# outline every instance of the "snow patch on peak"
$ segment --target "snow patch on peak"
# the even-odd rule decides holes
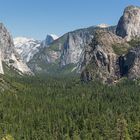
[[[32,38],[21,37],[17,37],[13,39],[14,41],[14,43],[17,47],[17,44],[20,44],[32,42],[37,42],[37,40],[36,40]],[[40,41],[38,41],[38,42],[39,42]]]
[[[20,37],[16,37],[18,38],[14,38],[14,43],[16,51],[17,51],[25,63],[29,62],[30,60],[31,59],[32,59],[34,55],[38,52],[41,45],[41,41],[36,40],[32,38]]]
[[[109,25],[103,23],[103,24],[96,25],[98,26],[96,27],[105,28],[109,27]]]

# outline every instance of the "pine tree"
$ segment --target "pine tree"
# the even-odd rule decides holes
[[[75,131],[73,135],[72,140],[81,140],[81,139],[77,131]]]
[[[64,140],[71,140],[70,136],[68,135],[70,134],[66,134],[64,137]]]
[[[134,126],[133,133],[133,139],[136,140],[140,140],[140,122],[139,122]]]
[[[128,134],[127,124],[126,120],[122,117],[120,117],[117,121],[117,140],[131,140],[130,137],[129,132]]]

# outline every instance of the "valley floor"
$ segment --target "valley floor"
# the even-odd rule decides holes
[[[66,77],[58,78],[42,78],[36,77],[28,78],[30,77],[20,78],[21,77],[15,78],[7,78],[11,84],[12,90],[6,90],[0,94],[0,134],[1,138],[7,135],[11,135],[15,140],[83,140],[140,140],[140,86],[139,82],[133,82],[124,80],[120,84],[112,86],[103,85],[97,82],[85,83],[81,83],[78,78],[64,78]]]

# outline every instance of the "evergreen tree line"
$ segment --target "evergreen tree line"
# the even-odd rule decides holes
[[[104,85],[98,82],[82,83],[79,80],[79,78],[69,77],[54,78],[49,77],[45,78],[37,77],[10,77],[5,77],[5,80],[10,83],[12,90],[6,90],[0,94],[0,139],[5,140],[140,140],[140,86],[139,81],[135,82],[124,80],[120,83],[116,85]]]

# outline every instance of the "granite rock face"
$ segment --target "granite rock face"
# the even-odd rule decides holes
[[[96,31],[97,30],[102,30],[100,29],[107,31],[111,31],[112,33],[115,29],[115,25],[114,27],[110,26],[112,27],[107,27],[101,28],[97,26],[93,27],[91,27],[83,29],[77,30],[73,32],[69,32],[67,35],[67,38],[63,45],[62,43],[61,49],[62,47],[61,54],[61,58],[60,62],[61,66],[64,66],[72,63],[75,64],[79,63],[80,59],[83,54],[81,53],[84,51],[85,47],[86,46],[90,43],[93,38]]]
[[[134,41],[136,45],[130,43],[118,36],[110,32],[102,31],[97,31],[95,36],[90,44],[86,46],[84,53],[84,58],[80,66],[81,66],[81,80],[87,82],[93,80],[99,80],[105,83],[113,83],[119,81],[121,78],[126,77],[129,79],[134,79],[132,80],[139,79],[140,77],[140,41],[136,40],[132,40]],[[125,46],[126,51],[120,55],[114,50],[114,45],[117,44],[118,49],[124,49]]]
[[[85,50],[84,60],[81,64],[81,80],[84,81],[88,81],[94,79],[96,79],[104,81],[104,82],[109,81],[113,81],[118,79],[119,77],[119,65],[117,64],[118,56],[114,51],[112,45],[116,43],[120,43],[120,44],[124,41],[121,38],[110,32],[106,31],[98,30],[100,31],[96,31],[95,35],[91,43],[91,44],[88,45]]]
[[[45,37],[47,38],[43,41],[42,41],[41,45],[45,47],[46,47],[52,43],[59,38],[58,36],[51,34],[49,36],[49,34]]]
[[[136,47],[131,49],[128,53],[129,54],[126,54],[123,58],[123,69],[122,73],[123,75],[121,76],[126,76],[131,79],[139,79],[140,77],[140,46],[138,46]]]
[[[93,35],[89,34],[88,31],[84,31],[80,30],[82,31],[72,32],[67,34],[67,39],[65,43],[63,45],[62,43],[61,49],[62,47],[60,62],[61,66],[63,66],[67,65],[71,63],[77,64],[78,63],[83,49],[85,45],[89,43],[93,37]]]
[[[129,7],[125,8],[123,15],[120,19],[117,26],[116,33],[117,35],[123,37],[121,38],[126,38],[126,40],[131,40],[131,39],[136,37],[140,37],[140,7],[132,6],[127,6]]]
[[[128,45],[125,45],[130,47],[130,46],[130,45],[125,42],[126,41],[120,38],[117,39],[114,35],[110,34],[112,36],[111,39],[107,33],[105,33],[105,36],[109,38],[109,44],[104,40],[105,45],[100,42],[98,42],[97,39],[92,41],[92,43],[86,47],[84,55],[84,60],[82,61],[81,68],[81,80],[87,82],[93,80],[99,80],[105,83],[114,83],[120,80],[121,78],[126,77],[129,79],[135,80],[140,78],[140,44],[137,46],[131,46],[131,47],[133,48],[128,48],[128,51],[125,53],[121,55],[116,54],[116,52],[114,52],[113,47],[112,45],[115,43],[120,44],[120,46],[125,43],[126,44]],[[104,36],[100,37],[101,38]]]
[[[10,34],[2,23],[0,23],[0,73],[3,74],[4,74],[4,72],[2,64],[3,62],[7,64],[10,68],[11,67],[16,70],[20,73],[26,74],[30,74],[32,73],[30,69],[28,67],[22,60],[20,57],[20,56],[16,51],[14,47],[13,39],[12,38]]]

